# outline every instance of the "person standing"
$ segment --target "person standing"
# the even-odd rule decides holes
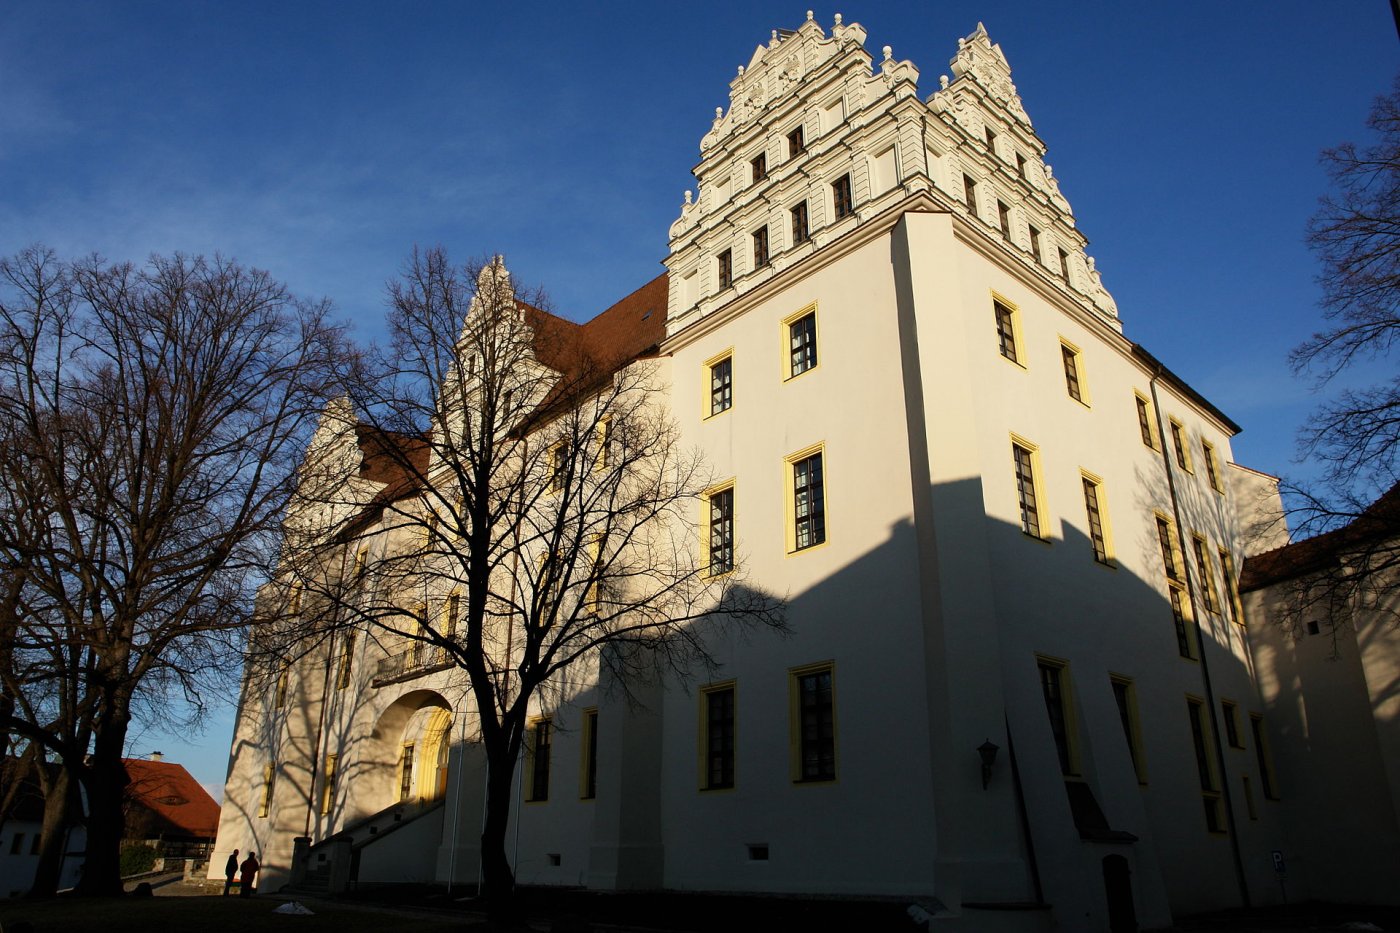
[[[229,857],[226,863],[225,870],[226,879],[223,891],[223,896],[228,896],[239,869],[239,859],[238,861],[239,850],[235,849]]]
[[[261,866],[256,857],[256,852],[250,851],[249,856],[240,866],[240,897],[245,898],[250,897],[254,891],[254,880]]]

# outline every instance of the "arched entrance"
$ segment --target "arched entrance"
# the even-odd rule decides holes
[[[446,788],[446,773],[453,715],[448,702],[435,691],[417,690],[398,698],[381,713],[372,731],[369,752],[365,761],[356,802],[361,813],[374,813],[398,803],[439,799]]]

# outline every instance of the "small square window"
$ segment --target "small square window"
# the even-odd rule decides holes
[[[793,245],[798,245],[806,242],[810,239],[808,219],[808,206],[806,201],[801,201],[791,209],[792,235]]]
[[[768,228],[766,225],[754,231],[752,235],[753,247],[754,268],[759,269],[769,265],[769,241]]]
[[[815,368],[818,362],[816,319],[816,311],[811,311],[787,322],[788,348],[788,373],[791,378]]]
[[[851,180],[850,175],[846,174],[835,180],[832,184],[834,212],[837,221],[853,214]]]
[[[805,152],[805,140],[803,127],[799,126],[788,134],[787,138],[788,144],[788,157],[790,159]]]
[[[752,176],[752,181],[756,183],[764,180],[768,177],[768,173],[766,161],[766,153],[759,153],[756,157],[751,160]]]
[[[727,249],[718,254],[718,275],[719,289],[722,290],[729,288],[732,284],[733,280],[733,268],[732,251]]]
[[[733,400],[732,369],[732,355],[726,355],[721,358],[711,361],[708,365],[710,388],[709,414],[712,416],[728,410],[732,407]]]

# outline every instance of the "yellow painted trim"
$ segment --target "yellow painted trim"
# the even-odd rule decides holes
[[[1220,546],[1218,553],[1221,559],[1224,591],[1230,601],[1235,623],[1243,628],[1247,628],[1247,621],[1244,614],[1238,586],[1238,578],[1235,573],[1234,564],[1230,550]]]
[[[566,440],[561,440],[549,445],[547,453],[547,467],[549,471],[549,490],[553,493],[558,493],[562,491],[564,477],[567,472],[567,460],[558,460],[559,455],[566,446]]]
[[[738,503],[736,478],[731,478],[708,487],[702,491],[699,503],[700,517],[699,528],[703,531],[699,537],[700,557],[700,565],[703,569],[703,576],[707,578],[720,577],[737,569],[738,545],[737,529],[738,525]],[[732,519],[734,534],[732,543],[734,569],[713,575],[710,571],[711,499],[716,495],[727,490],[733,492]]]
[[[780,325],[780,370],[783,382],[788,382],[812,372],[820,367],[823,356],[820,345],[821,341],[821,327],[817,318],[818,302],[812,302],[781,320]],[[791,325],[811,314],[813,318],[814,344],[816,349],[816,361],[812,367],[794,375],[791,370]]]
[[[1080,395],[1080,399],[1074,399],[1068,392],[1068,382],[1066,376],[1066,392],[1068,397],[1087,408],[1092,407],[1084,359],[1084,354],[1080,346],[1061,335],[1059,341],[1061,347],[1070,351],[1074,355],[1075,368]],[[1062,350],[1061,368],[1063,371],[1063,352]]]
[[[1208,485],[1217,493],[1223,495],[1225,491],[1222,484],[1220,469],[1220,463],[1214,445],[1202,437],[1201,441],[1203,458],[1206,463]]]
[[[264,769],[264,776],[263,789],[257,815],[261,818],[267,818],[271,806],[276,768],[275,761],[268,763]]]
[[[589,794],[588,781],[588,776],[590,761],[590,748],[595,742],[598,712],[598,707],[588,707],[581,711],[580,749],[579,800],[591,801],[596,799],[596,785],[593,794]],[[596,777],[596,759],[593,763]]]
[[[1229,748],[1242,750],[1246,748],[1243,739],[1243,734],[1241,730],[1241,724],[1238,713],[1239,709],[1238,704],[1233,700],[1221,697],[1222,718],[1226,725],[1226,744]],[[1229,740],[1232,730],[1234,734],[1234,741]],[[1233,726],[1233,730],[1228,727]]]
[[[706,360],[702,364],[703,377],[702,382],[703,389],[701,393],[702,416],[700,420],[705,421],[727,413],[733,409],[736,399],[734,393],[734,346],[730,347]],[[726,359],[730,361],[730,406],[717,412],[712,410],[713,374],[712,369]]]
[[[1051,523],[1049,519],[1050,515],[1044,481],[1044,471],[1040,456],[1040,446],[1012,431],[1009,436],[1012,444],[1027,450],[1031,456],[1033,488],[1036,501],[1037,519],[1040,533],[1036,536],[1022,528],[1024,536],[1051,543],[1052,537],[1049,531]],[[1016,488],[1016,480],[1015,459],[1013,454],[1013,469],[1011,474],[1013,499],[1017,504],[1016,512],[1018,525],[1020,509],[1019,493]]]
[[[785,520],[785,551],[787,556],[805,554],[823,547],[831,540],[830,527],[830,515],[827,509],[827,498],[826,491],[829,484],[829,466],[824,450],[823,440],[793,453],[784,458]],[[796,545],[795,484],[793,469],[796,463],[815,455],[821,456],[822,472],[822,495],[823,541],[798,549]]]
[[[594,472],[604,472],[612,466],[612,415],[605,415],[598,420],[594,427],[596,454],[594,458]]]
[[[322,798],[320,812],[324,816],[330,813],[334,797],[334,784],[339,762],[339,754],[327,754],[322,780]]]
[[[431,714],[424,726],[421,741],[424,754],[413,780],[417,790],[417,796],[423,800],[436,800],[438,793],[437,778],[438,762],[441,754],[442,744],[450,741],[450,731],[452,723],[452,714],[449,710],[439,708]]]
[[[1190,445],[1190,438],[1189,433],[1181,421],[1173,416],[1168,416],[1169,429],[1172,433],[1173,449],[1173,462],[1187,473],[1194,475],[1194,468]]]
[[[1133,415],[1140,419],[1141,415],[1138,404],[1145,406],[1148,429],[1148,433],[1152,440],[1151,444],[1145,444],[1149,449],[1160,453],[1162,441],[1159,434],[1155,410],[1151,399],[1141,392],[1135,389],[1133,394],[1136,400]],[[1139,419],[1138,433],[1141,440],[1141,423]]]
[[[839,762],[840,756],[839,723],[835,669],[835,660],[827,660],[788,669],[789,703],[789,751],[791,783],[798,786],[828,786],[839,782],[840,770]],[[802,780],[801,739],[801,715],[799,681],[801,677],[826,670],[830,672],[832,697],[833,763],[834,777],[826,780]]]
[[[738,785],[738,706],[737,681],[733,679],[707,685],[699,689],[697,744],[697,786],[699,791],[710,794],[734,792]],[[707,698],[709,694],[729,689],[733,694],[734,719],[733,724],[735,750],[733,783],[728,787],[708,787],[708,713]]]
[[[546,787],[546,796],[537,798],[533,795],[535,780],[536,733],[541,723],[549,724],[551,728],[550,743],[551,771],[549,783],[552,783],[553,773],[552,765],[554,737],[552,728],[554,719],[550,716],[539,716],[530,719],[527,724],[524,746],[525,756],[525,766],[522,770],[522,779],[525,783],[522,796],[525,804],[543,804],[548,802],[548,783]]]
[[[1199,583],[1207,613],[1221,614],[1223,610],[1223,603],[1216,585],[1214,569],[1211,559],[1211,548],[1208,540],[1204,534],[1192,530],[1191,535],[1193,549],[1191,557],[1196,562],[1198,575],[1202,578]],[[1199,554],[1197,554],[1197,545],[1199,545]]]
[[[1110,568],[1117,568],[1116,552],[1107,502],[1106,488],[1102,477],[1088,470],[1081,467],[1080,471],[1081,479],[1088,481],[1096,486],[1096,494],[1106,556],[1103,561],[1096,560],[1096,564]],[[1086,524],[1088,519],[1086,502]]]
[[[1222,802],[1222,778],[1213,753],[1215,739],[1211,723],[1211,718],[1208,714],[1209,708],[1204,699],[1192,694],[1187,694],[1188,714],[1197,718],[1202,737],[1203,753],[1212,786],[1208,789],[1201,788],[1202,799],[1212,801],[1216,810],[1217,819],[1221,828],[1208,831],[1213,835],[1223,836],[1228,834],[1228,822]]]
[[[1136,686],[1133,679],[1124,675],[1110,674],[1111,683],[1124,685],[1127,689],[1128,711],[1131,752],[1137,779],[1140,785],[1145,786],[1149,783],[1144,744],[1142,738],[1143,733],[1138,704]]]
[[[406,777],[411,789],[414,775],[412,768],[416,762],[415,742],[410,741],[402,743],[395,789],[396,794],[395,801],[404,801],[402,790]]]
[[[1070,773],[1062,776],[1068,779],[1083,780],[1083,768],[1080,750],[1081,740],[1074,690],[1074,683],[1070,668],[1070,663],[1067,659],[1036,653],[1037,678],[1039,682],[1039,668],[1043,665],[1053,667],[1059,670],[1061,677],[1061,695],[1064,714]],[[1041,689],[1043,701],[1043,687],[1038,681],[1037,686]]]
[[[1011,313],[1013,345],[1016,356],[1014,360],[1007,357],[1000,351],[999,338],[993,346],[999,358],[1018,367],[1023,371],[1027,371],[1029,367],[1025,359],[1026,353],[1026,345],[1023,335],[1021,323],[1021,315],[1019,305],[997,291],[991,290],[991,295],[994,307],[993,328],[993,336],[997,335],[995,307],[998,303],[1008,309]]]

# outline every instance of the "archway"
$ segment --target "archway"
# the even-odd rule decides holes
[[[446,782],[438,770],[445,767],[453,717],[448,701],[435,691],[417,690],[405,694],[386,707],[374,725],[365,754],[361,759],[354,797],[356,808],[361,815],[373,814],[400,803],[437,799]]]

